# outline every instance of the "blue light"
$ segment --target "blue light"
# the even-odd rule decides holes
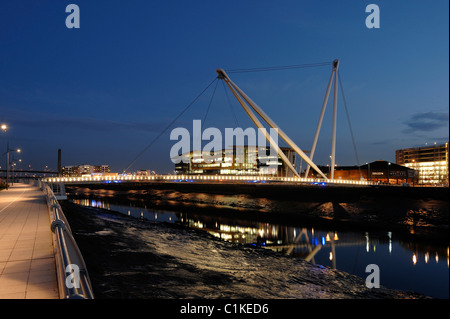
[[[324,236],[323,238],[322,236],[322,245],[325,246],[326,241]]]

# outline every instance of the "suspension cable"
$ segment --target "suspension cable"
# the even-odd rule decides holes
[[[225,85],[225,81],[221,81],[225,92],[229,107],[234,118],[234,119],[236,126],[236,127],[240,127],[237,117],[235,113],[231,102],[229,97],[227,89]]]
[[[208,86],[197,96],[195,98],[191,103],[186,106],[184,110],[167,125],[150,143],[146,146],[124,170],[123,173],[125,173],[137,160],[140,157],[161,137],[179,118],[182,115],[194,104],[217,79],[217,77],[211,82],[210,82]]]
[[[351,135],[352,141],[353,146],[358,167],[359,173],[360,171],[360,176],[362,177],[360,166],[359,158],[358,156],[357,149],[355,141],[351,123],[349,114],[348,110],[345,96],[341,79],[340,74],[340,72],[337,72],[339,83],[340,88],[343,99],[345,109],[346,113],[347,120],[348,122]]]
[[[250,68],[246,69],[234,69],[226,70],[226,72],[231,74],[234,73],[261,72],[268,71],[285,70],[292,69],[305,68],[312,67],[327,66],[332,65],[332,62],[321,62],[319,63],[304,64],[296,65],[279,66],[269,67]]]
[[[203,120],[202,125],[205,125],[208,114],[214,97],[219,81],[217,81],[215,86],[209,103],[204,117]]]

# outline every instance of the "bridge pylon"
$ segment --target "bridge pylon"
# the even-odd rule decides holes
[[[252,109],[272,128],[277,130],[280,137],[304,160],[308,164],[308,168],[311,167],[326,180],[329,180],[325,175],[317,166],[289,137],[286,133],[284,133],[278,125],[249,97],[232,81],[223,69],[220,68],[216,70],[218,78],[224,80],[225,82],[244,110],[257,127],[264,135],[269,143],[276,151],[288,168],[293,172],[295,176],[299,177],[298,173],[282,151],[276,144],[264,128],[264,127],[256,116]]]

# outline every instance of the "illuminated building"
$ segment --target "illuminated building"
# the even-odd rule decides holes
[[[150,170],[137,170],[136,175],[139,176],[150,176],[152,175],[152,171]],[[154,174],[155,174],[154,170],[153,173]]]
[[[402,184],[406,183],[414,185],[418,183],[419,172],[411,168],[382,160],[378,160],[361,166],[337,166],[335,169],[335,179],[350,180],[364,180],[384,184]],[[330,166],[318,166],[327,177],[330,173]],[[314,174],[310,172],[309,177],[319,177]]]
[[[105,174],[110,173],[110,166],[108,165],[94,165],[93,168],[93,173],[98,173]]]
[[[448,185],[449,159],[448,142],[444,144],[435,144],[428,146],[396,150],[396,163],[419,171],[419,184],[435,184]]]
[[[235,146],[231,149],[224,149],[220,151],[215,155],[208,155],[210,160],[205,160],[205,154],[202,155],[201,151],[192,151],[188,154],[184,154],[184,157],[188,157],[189,161],[175,164],[175,170],[176,174],[195,174],[218,175],[265,175],[287,177],[293,177],[292,173],[286,166],[278,154],[270,154],[269,148],[265,148],[261,153],[261,148],[244,146]],[[281,147],[280,148],[294,167],[295,166],[296,156],[295,152],[291,148]]]
[[[84,165],[70,166],[63,166],[62,169],[62,176],[67,177],[73,177],[86,175],[101,174],[105,174],[110,173],[110,166],[108,165],[94,165],[82,164]]]

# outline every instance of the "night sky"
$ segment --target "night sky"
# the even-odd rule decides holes
[[[364,1],[233,1],[98,1],[74,0],[28,1],[0,1],[0,124],[8,124],[8,130],[0,134],[0,149],[6,150],[6,144],[22,150],[20,168],[43,169],[46,165],[56,171],[58,149],[62,149],[62,165],[109,164],[112,171],[121,172],[172,122],[217,75],[216,68],[235,69],[280,66],[340,61],[340,73],[360,163],[382,159],[394,162],[396,149],[448,142],[449,124],[449,0],[418,1],[382,0]],[[230,78],[239,86],[305,151],[311,148],[331,68],[325,66],[278,71],[229,74]],[[212,85],[134,164],[129,170],[150,169],[160,173],[174,172],[169,153],[174,142],[169,139],[170,131],[177,126],[192,130],[192,119],[204,119],[210,104],[204,127],[254,127],[230,92],[220,83]],[[356,165],[356,160],[342,96],[339,91],[336,163],[340,165]],[[314,161],[320,165],[330,164],[332,98],[330,97]],[[380,9],[380,29],[366,28],[366,5],[376,3]],[[72,2],[80,7],[80,28],[67,29],[65,9]],[[3,154],[0,166],[6,166]]]

